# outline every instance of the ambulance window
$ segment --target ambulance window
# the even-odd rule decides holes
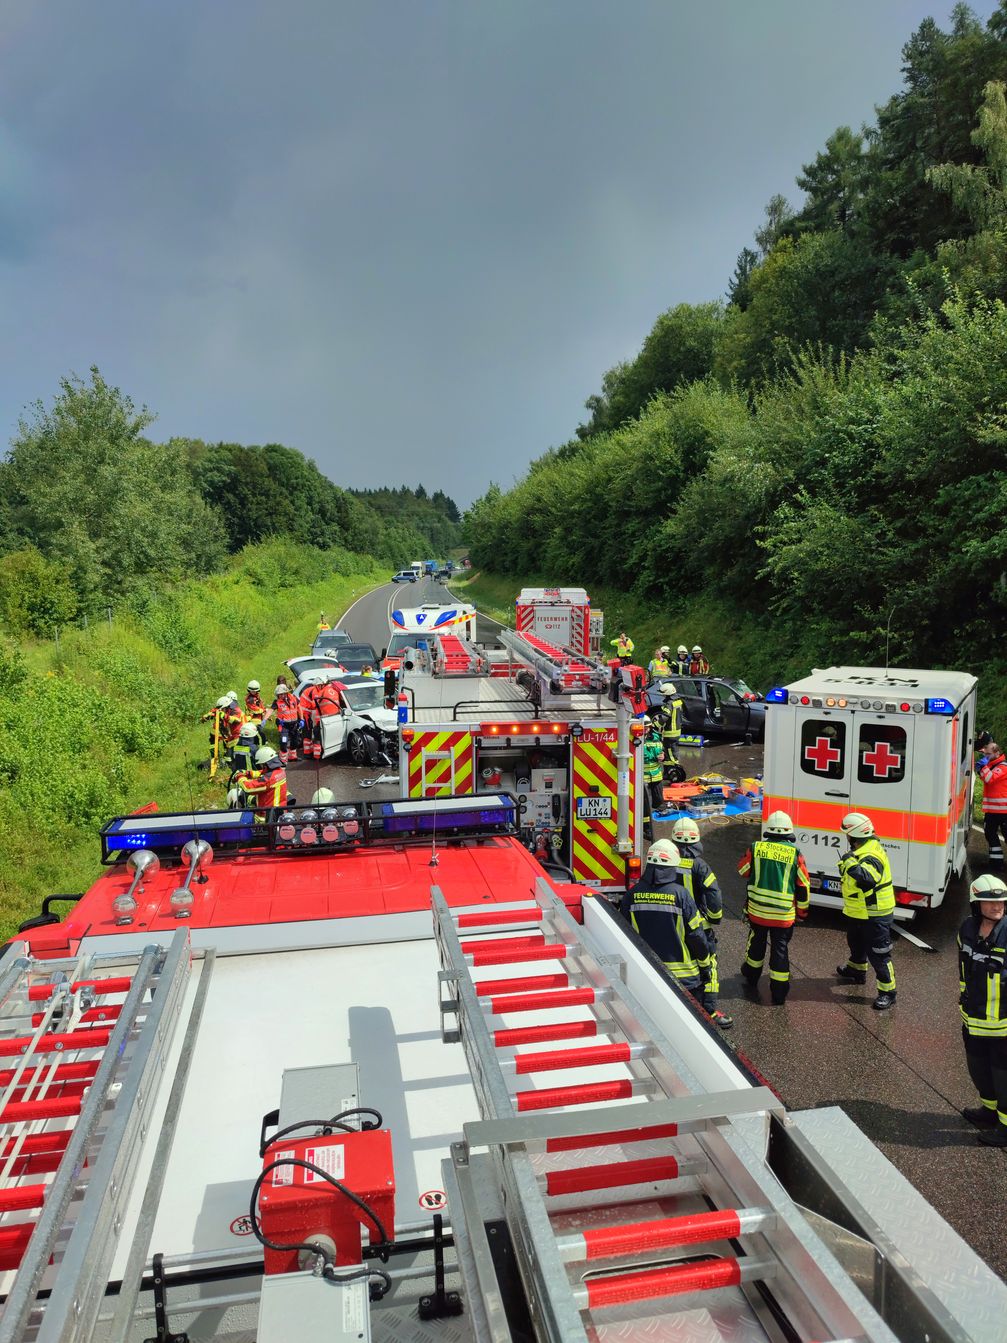
[[[963,716],[961,726],[961,740],[960,763],[964,763],[968,754],[968,749],[970,742],[970,738],[969,734],[970,728],[968,711],[966,710]]]
[[[862,725],[859,731],[857,765],[857,777],[859,782],[870,783],[898,783],[905,777],[907,736],[904,729],[895,725],[876,724]]]
[[[801,733],[801,769],[806,773],[822,778],[841,779],[845,773],[845,749],[846,723],[840,720],[808,720],[803,723]]]

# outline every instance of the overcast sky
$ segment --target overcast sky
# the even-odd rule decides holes
[[[635,352],[658,313],[674,303],[718,297],[773,192],[800,200],[792,179],[838,124],[860,125],[900,84],[900,47],[928,13],[946,27],[951,1],[892,0],[443,0],[0,0],[0,442],[10,438],[27,403],[56,394],[59,377],[97,364],[106,378],[158,414],[152,434],[299,447],[343,486],[418,483],[448,491],[464,506],[493,480],[508,486],[541,451],[570,437],[605,369]],[[984,20],[995,4],[973,6]]]

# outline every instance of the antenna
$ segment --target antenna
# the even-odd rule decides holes
[[[886,629],[885,673],[887,679],[889,668],[889,660],[890,630],[892,618],[897,607],[893,606],[889,614]]]

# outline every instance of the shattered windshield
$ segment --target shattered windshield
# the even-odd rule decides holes
[[[384,694],[382,681],[376,681],[372,684],[347,687],[344,693],[347,703],[354,709],[360,711],[383,707]]]

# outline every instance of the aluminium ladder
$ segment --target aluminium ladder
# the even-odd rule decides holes
[[[434,927],[440,958],[442,1036],[464,1046],[484,1121],[465,1125],[465,1141],[454,1145],[446,1176],[461,1206],[452,1223],[471,1269],[465,1281],[478,1337],[501,1343],[512,1337],[485,1227],[506,1219],[536,1337],[546,1343],[580,1343],[651,1337],[685,1343],[723,1343],[754,1339],[894,1343],[895,1336],[832,1255],[732,1120],[784,1111],[766,1087],[708,1093],[620,977],[620,959],[595,953],[563,902],[540,880],[531,900],[485,908],[451,909],[436,887],[433,894]]]

